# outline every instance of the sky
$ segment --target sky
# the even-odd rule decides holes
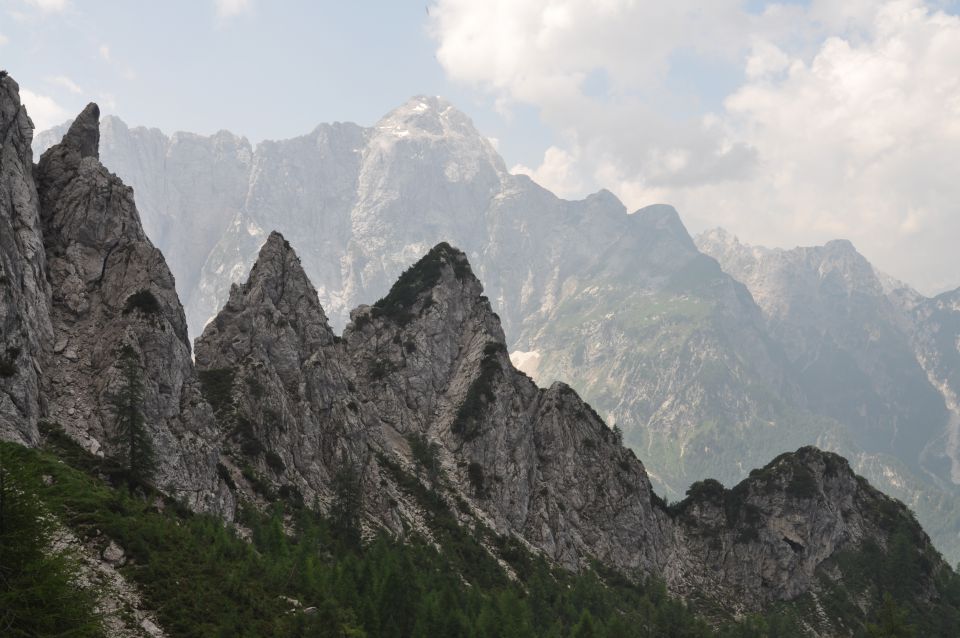
[[[64,121],[92,100],[130,124],[207,133],[227,129],[256,141],[302,135],[321,122],[348,121],[369,125],[414,94],[443,95],[472,117],[479,130],[492,139],[508,165],[564,197],[577,198],[604,187],[616,193],[631,210],[653,203],[675,204],[691,233],[722,225],[748,243],[789,248],[847,237],[879,268],[929,294],[960,286],[960,167],[960,0],[817,0],[769,2],[761,0],[481,0],[298,2],[291,0],[186,0],[107,2],[75,0],[0,0],[0,64],[21,84],[21,96],[39,130]]]

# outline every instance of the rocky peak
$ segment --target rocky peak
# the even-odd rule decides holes
[[[429,309],[434,304],[434,294],[437,288],[442,288],[439,294],[446,290],[464,289],[468,299],[478,299],[482,290],[479,281],[473,273],[465,253],[443,241],[434,247],[422,258],[412,266],[402,273],[387,295],[374,304],[372,312],[373,317],[385,317],[402,326],[414,318],[414,312]]]
[[[273,231],[263,245],[246,282],[232,286],[229,300],[222,312],[208,324],[196,346],[196,359],[199,367],[221,367],[234,364],[254,351],[273,350],[284,353],[284,367],[286,376],[294,375],[296,370],[313,352],[335,340],[313,286],[304,271],[299,258],[289,243],[280,233]],[[228,352],[221,348],[224,341],[233,344]],[[238,356],[226,356],[231,352]]]
[[[89,103],[73,122],[62,140],[61,145],[78,151],[81,158],[92,157],[99,159],[99,148],[100,132],[99,125],[100,109],[96,103]]]
[[[110,400],[122,382],[120,351],[134,353],[144,386],[144,419],[161,462],[156,478],[159,485],[189,499],[192,507],[232,514],[232,498],[215,474],[216,453],[212,440],[212,415],[201,399],[190,356],[184,312],[176,293],[173,278],[161,252],[145,237],[131,189],[102,165],[97,156],[99,109],[92,103],[76,118],[62,142],[45,151],[35,171],[52,296],[50,315],[53,333],[49,356],[44,362],[49,419],[60,424],[65,431],[96,455],[116,452],[115,419]]]
[[[438,96],[417,95],[411,98],[382,118],[376,125],[377,129],[393,132],[397,136],[404,137],[408,135],[455,136],[481,137],[470,118],[446,100]]]
[[[318,313],[325,323],[325,317],[316,297],[316,293],[302,266],[300,259],[286,239],[279,233],[275,231],[270,234],[260,250],[259,255],[250,272],[247,282],[241,287],[244,295],[248,297],[255,291],[265,301],[269,301],[279,310],[287,314],[292,312],[307,313]],[[305,304],[303,308],[296,308],[301,303]]]
[[[843,578],[842,566],[833,562],[841,553],[859,551],[868,546],[886,547],[892,532],[903,527],[916,536],[917,551],[935,557],[929,538],[922,532],[909,510],[901,503],[882,494],[856,475],[843,457],[806,446],[792,453],[782,454],[761,469],[752,470],[749,477],[729,490],[713,479],[697,482],[688,490],[686,499],[670,507],[674,519],[686,533],[690,570],[674,584],[679,589],[702,589],[706,583],[700,570],[708,565],[714,574],[720,573],[730,611],[743,611],[751,607],[794,598],[823,586],[823,576],[830,574],[826,582]],[[934,557],[933,562],[943,567],[942,561]]]
[[[694,243],[675,208],[669,205],[655,204],[640,209],[633,214],[637,220],[641,221],[645,227],[663,234],[672,238],[686,248],[692,250],[696,250]]]
[[[432,413],[440,396],[447,392],[451,383],[468,385],[486,360],[489,365],[509,365],[502,327],[464,253],[444,242],[437,245],[399,277],[388,293],[372,306],[362,306],[351,313],[352,322],[343,333],[358,371],[369,373],[374,380],[402,378],[405,386],[410,379],[415,379],[420,407],[417,418],[427,423],[436,417]],[[491,356],[485,353],[491,348],[496,350]]]

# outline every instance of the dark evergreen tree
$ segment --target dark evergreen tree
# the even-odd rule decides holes
[[[915,631],[907,622],[908,612],[897,604],[890,593],[885,593],[877,617],[877,623],[867,625],[868,635],[872,638],[911,638],[915,635]]]
[[[623,431],[618,425],[614,424],[612,430],[616,441],[618,446],[623,446]]]
[[[341,459],[340,466],[333,479],[332,485],[334,496],[329,515],[332,531],[346,545],[356,547],[360,546],[361,536],[361,520],[363,504],[362,493],[361,475],[345,456]]]
[[[135,350],[129,345],[120,347],[118,365],[121,375],[121,383],[119,389],[109,395],[109,403],[115,417],[115,435],[114,442],[118,451],[117,458],[126,471],[130,484],[148,484],[152,481],[155,470],[155,455],[151,439],[147,431],[143,407],[144,392],[140,360]]]

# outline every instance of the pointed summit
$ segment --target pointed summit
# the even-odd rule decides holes
[[[93,156],[99,160],[99,145],[100,135],[99,124],[100,110],[97,104],[90,102],[72,123],[62,142],[64,146],[79,150],[81,158]]]
[[[279,304],[288,291],[298,294],[302,291],[310,291],[315,299],[316,292],[304,270],[298,256],[287,240],[278,231],[272,231],[263,245],[253,266],[244,288],[248,290],[255,286],[264,289],[264,294],[270,297],[274,304]]]
[[[444,241],[434,247],[421,259],[405,271],[391,288],[388,294],[374,304],[373,313],[375,317],[383,316],[391,319],[402,326],[409,322],[415,316],[414,309],[418,304],[427,307],[432,303],[432,290],[442,283],[445,279],[476,287],[478,297],[482,287],[473,272],[465,254]]]
[[[212,344],[221,339],[260,339],[272,332],[274,341],[287,340],[298,345],[289,348],[307,352],[333,341],[334,337],[314,287],[304,271],[299,258],[289,242],[279,233],[274,230],[262,247],[245,284],[232,286],[228,303],[206,327],[196,343],[197,362],[207,361],[210,355]]]
[[[401,137],[417,133],[424,133],[435,136],[454,135],[481,137],[469,116],[454,107],[451,103],[441,97],[419,95],[412,98],[386,115],[375,127],[381,130],[392,130]]]

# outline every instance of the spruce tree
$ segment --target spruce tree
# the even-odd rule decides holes
[[[135,350],[129,345],[120,347],[118,365],[121,375],[121,383],[118,390],[109,395],[109,402],[115,417],[115,435],[114,442],[118,450],[118,459],[127,473],[130,484],[149,484],[152,480],[155,469],[155,455],[151,439],[147,431],[143,407],[143,399],[144,391],[140,360]]]
[[[363,506],[363,500],[361,478],[360,474],[347,458],[343,456],[338,470],[333,479],[332,485],[334,496],[330,511],[330,519],[333,533],[346,545],[354,547],[359,547],[361,539],[361,518]]]

